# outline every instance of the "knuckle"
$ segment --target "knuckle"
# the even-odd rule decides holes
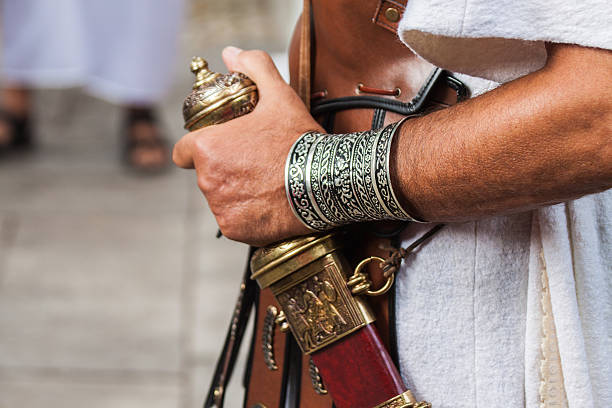
[[[232,240],[239,240],[240,238],[235,227],[228,219],[225,215],[217,215],[216,219],[219,228],[224,236]]]
[[[210,184],[207,177],[206,178],[203,174],[199,174],[197,177],[197,184],[199,189],[205,194],[209,191],[210,191]]]
[[[195,149],[198,153],[199,156],[206,156],[210,149],[208,138],[204,137],[199,137],[195,139],[194,144]]]

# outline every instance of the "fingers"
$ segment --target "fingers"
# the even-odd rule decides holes
[[[258,50],[252,50],[244,51],[235,47],[226,47],[223,51],[222,56],[225,63],[229,70],[235,72],[240,72],[246,75],[256,83],[259,89],[260,95],[263,97],[271,89],[281,81],[285,84],[284,80],[278,71],[271,57],[266,52]]]
[[[259,92],[260,99],[264,99],[266,95],[271,95],[276,91],[281,90],[278,86],[280,84],[288,86],[284,81],[270,56],[263,51],[255,50],[244,51],[235,47],[226,47],[223,51],[222,57],[229,70],[235,72],[240,72],[248,76],[257,84]],[[186,135],[176,143],[172,154],[172,158],[175,164],[179,167],[189,169],[194,167],[194,156],[197,146],[195,133],[193,132]],[[280,99],[277,93],[276,98],[270,97],[271,101]],[[229,124],[223,124],[222,126],[232,126]]]
[[[179,167],[186,169],[194,169],[193,150],[193,137],[191,133],[189,133],[181,138],[175,145],[173,149],[172,155],[172,159],[175,164]]]

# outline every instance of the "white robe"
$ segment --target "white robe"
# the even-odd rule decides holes
[[[183,10],[183,0],[4,0],[2,4],[3,52],[2,76],[4,81],[19,83],[34,87],[56,87],[83,86],[93,95],[121,104],[150,104],[158,101],[170,83],[174,58]]]
[[[541,408],[555,406],[612,408],[612,190],[570,202],[516,215],[482,219],[475,222],[450,225],[421,249],[399,272],[397,287],[398,333],[400,363],[403,376],[419,397],[432,402],[435,408],[512,407]],[[483,0],[410,0],[399,27],[399,36],[416,53],[438,66],[468,75],[458,75],[478,95],[542,67],[546,60],[544,41],[549,41],[612,49],[612,3],[608,1],[527,0],[506,2]],[[544,338],[543,278],[547,274],[555,335]],[[411,242],[425,226],[406,231],[405,243]],[[561,370],[551,372],[547,365],[556,363]]]

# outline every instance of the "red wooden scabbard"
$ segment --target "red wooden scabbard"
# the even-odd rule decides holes
[[[374,325],[370,324],[363,328],[311,355],[313,361],[318,368],[325,385],[337,408],[372,408],[401,394],[407,390],[398,371],[384,345]]]

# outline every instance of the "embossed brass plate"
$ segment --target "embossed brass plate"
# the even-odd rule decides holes
[[[309,354],[341,338],[366,325],[368,321],[361,315],[359,307],[347,287],[339,268],[340,262],[332,255],[328,255],[309,268],[305,268],[300,275],[310,275],[303,281],[293,286],[296,277],[291,276],[279,282],[278,293],[273,285],[272,289],[284,311],[290,327],[304,353]]]
[[[254,277],[262,287],[269,286],[281,306],[293,335],[305,354],[310,354],[326,346],[374,321],[372,313],[361,299],[352,295],[346,283],[347,276],[351,271],[346,261],[336,250],[341,246],[339,237],[332,234],[322,236],[316,235],[295,239],[292,244],[284,243],[275,248],[271,247],[259,250],[255,253],[251,262]]]

